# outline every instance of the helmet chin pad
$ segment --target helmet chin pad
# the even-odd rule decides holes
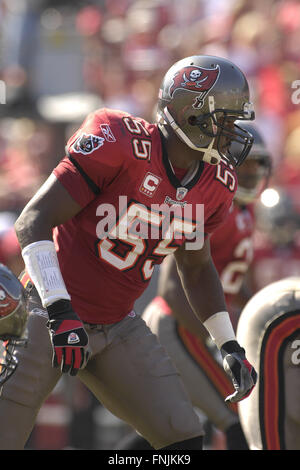
[[[211,142],[207,148],[197,148],[197,150],[203,152],[203,161],[204,161],[212,165],[216,165],[220,163],[222,156],[216,149],[212,148],[212,147],[214,143],[215,139],[211,139],[213,140]]]

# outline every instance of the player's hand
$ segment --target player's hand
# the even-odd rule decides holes
[[[49,318],[48,324],[47,324],[50,334],[53,350],[53,354],[52,363],[53,367],[60,367],[63,373],[68,373],[73,376],[77,374],[80,368],[84,368],[89,358],[88,337],[82,322],[78,316],[73,310],[71,304],[68,300],[60,300],[47,307]]]
[[[235,341],[229,341],[222,346],[221,351],[223,358],[223,365],[224,369],[231,379],[235,390],[233,394],[226,397],[225,402],[230,402],[234,403],[242,400],[249,396],[255,386],[257,379],[257,374],[254,368],[247,360],[245,356],[245,350]]]

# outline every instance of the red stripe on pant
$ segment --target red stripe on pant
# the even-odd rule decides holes
[[[189,353],[199,365],[210,381],[224,399],[229,395],[233,393],[233,386],[231,380],[223,369],[212,356],[210,352],[202,341],[191,333],[185,328],[182,326],[178,326],[177,330],[180,337]],[[229,408],[237,414],[237,403],[228,403]]]
[[[31,280],[28,273],[25,271],[21,274],[19,279],[24,288],[26,288],[27,285]]]

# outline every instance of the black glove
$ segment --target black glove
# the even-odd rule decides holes
[[[82,322],[78,316],[73,310],[70,301],[66,300],[60,300],[47,307],[49,319],[47,325],[50,333],[53,350],[52,366],[56,368],[60,366],[63,373],[69,373],[73,376],[77,374],[79,369],[83,368],[87,363],[90,352],[88,348],[88,337]]]
[[[221,352],[223,359],[223,365],[224,369],[231,379],[235,390],[233,394],[226,397],[225,402],[229,401],[233,403],[240,401],[249,396],[255,386],[257,379],[257,374],[254,368],[247,360],[245,356],[245,350],[235,341],[229,341],[221,346]]]

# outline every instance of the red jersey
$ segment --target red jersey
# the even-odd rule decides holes
[[[280,246],[273,245],[271,241],[261,233],[257,232],[255,237],[254,252],[254,259],[252,264],[251,273],[252,288],[255,293],[269,284],[285,278],[295,276],[300,277],[300,237],[295,237],[294,243]]]
[[[253,244],[254,222],[254,214],[251,206],[243,207],[233,204],[230,210],[229,215],[226,220],[214,233],[211,237],[211,251],[213,260],[220,277],[222,284],[227,304],[230,304],[234,296],[239,292],[245,275],[253,258]]]
[[[69,140],[67,146],[67,155],[54,170],[55,175],[82,209],[75,217],[54,229],[54,240],[63,277],[75,310],[84,322],[109,324],[119,321],[131,311],[134,303],[148,285],[155,264],[160,264],[165,256],[172,253],[188,239],[201,225],[205,235],[213,232],[226,218],[236,189],[236,177],[234,171],[224,163],[214,166],[201,162],[197,162],[181,182],[177,179],[165,151],[158,126],[120,111],[105,109],[100,109],[88,116],[80,128]],[[157,205],[174,209],[174,214],[168,219],[164,212],[157,209]],[[204,204],[204,218],[199,220],[197,209],[198,204]],[[184,224],[179,222],[185,208],[191,209],[188,218],[184,217]]]

